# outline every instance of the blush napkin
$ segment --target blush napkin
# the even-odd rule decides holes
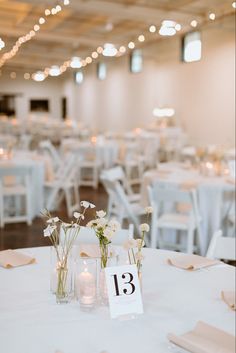
[[[221,293],[221,297],[224,302],[233,310],[235,311],[236,309],[236,295],[235,291],[222,291]]]
[[[14,250],[8,249],[10,250],[5,250],[0,252],[0,266],[1,266],[8,269],[14,267],[22,266],[25,265],[32,264],[36,262],[35,258],[33,258],[29,256]]]
[[[199,321],[194,329],[180,336],[178,336],[172,333],[168,334],[168,339],[175,344],[180,347],[192,353],[235,353],[235,337],[228,333],[215,327],[203,322]]]
[[[220,261],[218,260],[214,260],[204,257],[198,255],[194,255],[182,254],[180,255],[172,258],[168,258],[167,260],[168,264],[169,264],[178,268],[184,269],[187,270],[195,270],[214,265],[220,263]]]

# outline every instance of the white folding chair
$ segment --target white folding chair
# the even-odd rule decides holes
[[[116,217],[122,225],[123,219],[130,219],[134,226],[139,235],[140,234],[139,225],[140,224],[139,220],[139,216],[141,216],[145,213],[142,207],[139,202],[130,202],[126,193],[123,187],[119,181],[106,178],[104,175],[100,177],[105,189],[112,201],[112,206],[110,210],[110,215]]]
[[[47,210],[54,210],[58,207],[64,196],[66,201],[67,209],[68,216],[72,216],[73,212],[80,208],[80,204],[79,189],[80,179],[78,165],[79,161],[77,156],[72,152],[63,163],[62,161],[54,180],[47,182],[44,184],[46,191],[47,198],[46,205]]]
[[[30,144],[32,140],[32,136],[28,134],[22,134],[19,138],[18,144],[18,148],[24,150],[29,150],[30,148]]]
[[[228,260],[236,261],[236,241],[235,237],[224,237],[221,230],[219,230],[214,233],[207,251],[206,257],[213,259],[217,259]]]
[[[99,175],[101,167],[101,161],[99,157],[98,148],[97,150],[96,146],[90,145],[85,145],[81,144],[76,150],[81,160],[80,165],[80,177],[81,175],[80,185],[87,186],[91,186],[96,189],[98,187],[99,179]]]
[[[53,145],[50,140],[44,140],[39,143],[39,149],[48,155],[49,155],[52,161],[54,168],[54,170],[57,170],[61,164],[62,160],[57,150]]]
[[[126,147],[125,152],[124,160],[120,162],[124,168],[127,179],[130,185],[139,184],[141,183],[142,176],[144,172],[145,166],[145,160],[143,154],[144,153],[140,154],[139,149],[139,145],[136,143],[127,143]]]
[[[10,223],[27,222],[28,225],[31,225],[32,221],[31,206],[31,167],[5,167],[0,169],[0,227],[3,228],[6,223]],[[9,211],[7,209],[9,205]]]
[[[187,234],[187,244],[186,249],[187,253],[193,253],[194,249],[194,232],[197,230],[199,246],[201,241],[201,218],[199,212],[196,191],[194,190],[179,190],[168,187],[168,183],[166,186],[157,183],[152,187],[148,187],[148,191],[151,205],[153,208],[153,212],[151,216],[151,247],[155,248],[158,246],[162,248],[169,247],[182,250],[182,246],[179,244],[175,244],[164,242],[163,237],[164,234],[159,234],[161,230],[168,230],[185,231]],[[177,212],[178,204],[187,204],[191,206],[188,213],[183,213]],[[170,209],[172,210],[166,210],[167,205]]]
[[[140,200],[140,193],[134,193],[132,189],[129,184],[125,174],[121,166],[118,166],[101,172],[101,178],[109,179],[110,180],[115,181],[119,181],[122,185],[127,195],[128,200],[132,203],[135,202],[139,202]],[[113,207],[113,201],[112,196],[113,195],[109,194],[107,212],[109,218]]]

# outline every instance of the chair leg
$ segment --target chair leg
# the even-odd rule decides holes
[[[191,227],[190,227],[187,232],[187,252],[188,254],[192,254],[193,253],[194,243],[193,245],[194,239],[194,229]]]
[[[155,217],[152,217],[151,226],[151,248],[156,248],[157,246],[157,235],[158,231],[156,221],[154,218]]]

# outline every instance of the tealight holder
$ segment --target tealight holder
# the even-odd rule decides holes
[[[97,258],[83,258],[79,257],[76,262],[75,277],[75,298],[79,301],[81,309],[89,310],[93,309],[96,305],[97,299]]]

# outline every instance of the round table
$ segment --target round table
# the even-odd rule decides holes
[[[220,299],[221,290],[233,290],[235,283],[235,268],[221,263],[206,269],[194,271],[181,270],[167,264],[167,258],[175,256],[181,256],[181,254],[167,251],[151,249],[144,249],[143,278],[143,292],[144,314],[138,315],[135,319],[124,321],[117,319],[110,320],[108,307],[100,307],[90,312],[82,312],[77,301],[62,305],[56,304],[55,296],[49,293],[50,265],[50,247],[22,249],[20,251],[35,257],[37,264],[7,270],[0,267],[0,333],[1,351],[5,353],[73,353],[77,352],[86,353],[99,353],[103,352],[112,353],[169,353],[168,333],[182,334],[194,328],[199,319],[234,335],[235,329],[235,316],[233,311]]]
[[[43,158],[39,158],[36,154],[28,152],[15,152],[10,160],[0,160],[0,169],[8,168],[12,166],[12,167],[31,168],[31,190],[30,195],[31,193],[32,217],[39,216],[44,207],[44,191],[45,169],[45,162]]]
[[[205,254],[212,236],[215,231],[221,228],[223,220],[234,201],[235,185],[229,177],[225,176],[204,176],[200,174],[198,170],[179,163],[168,163],[160,164],[157,170],[152,170],[148,171],[144,174],[143,181],[141,188],[141,202],[144,207],[149,204],[147,188],[148,185],[153,185],[158,182],[171,184],[175,187],[197,188],[200,214],[202,218],[202,227],[203,239],[201,239],[202,248],[200,253]]]

